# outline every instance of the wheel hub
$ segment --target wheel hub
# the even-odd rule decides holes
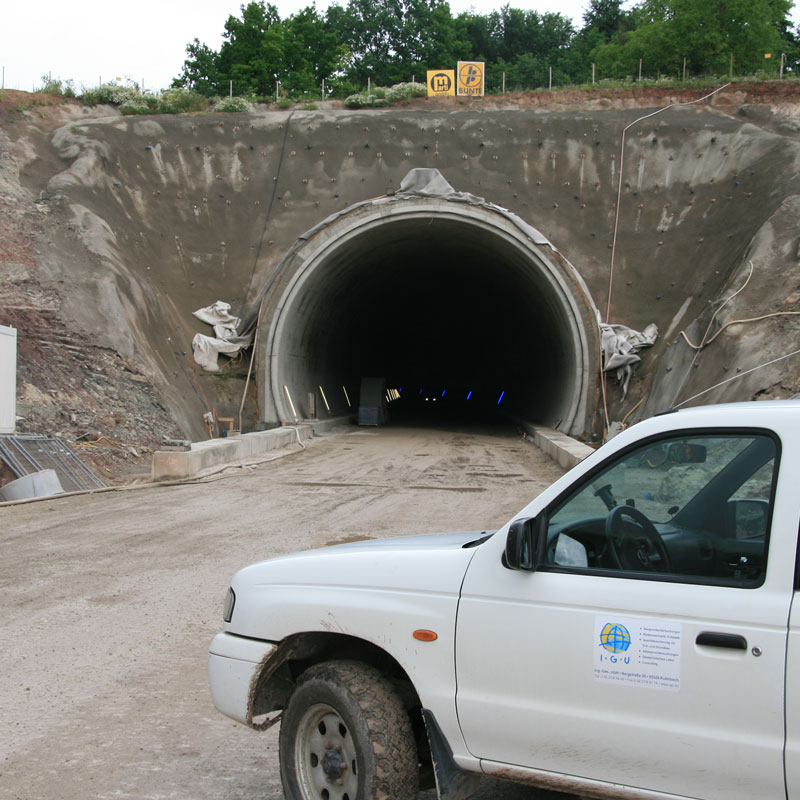
[[[329,780],[338,780],[347,768],[347,764],[343,759],[340,752],[332,749],[328,749],[321,760],[322,769]]]

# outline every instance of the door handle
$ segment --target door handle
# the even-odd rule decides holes
[[[703,631],[697,635],[696,640],[697,645],[730,649],[747,650],[747,641],[743,636],[736,634]]]

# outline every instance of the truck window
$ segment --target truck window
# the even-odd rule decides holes
[[[578,488],[559,500],[549,511],[545,568],[607,571],[632,577],[754,587],[764,580],[778,444],[769,433],[729,433],[677,434],[636,446],[590,477]]]

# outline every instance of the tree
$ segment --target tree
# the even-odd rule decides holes
[[[792,7],[790,0],[671,0],[672,17],[669,22],[675,40],[681,42],[691,70],[696,73],[727,74],[732,55],[738,73],[751,73],[764,68],[764,53],[780,54],[782,42],[780,27]]]
[[[584,26],[601,34],[605,41],[609,41],[622,25],[624,17],[621,8],[621,0],[591,0],[583,15]]]
[[[186,45],[187,56],[180,76],[174,79],[172,83],[172,88],[187,87],[209,98],[218,93],[219,76],[217,66],[217,53],[195,38],[192,43]]]
[[[789,70],[800,70],[800,36],[787,19],[792,0],[641,0],[627,12],[621,8],[623,0],[589,0],[584,15],[584,27],[577,33],[569,19],[559,13],[539,13],[506,5],[486,15],[466,11],[453,19],[448,0],[348,0],[346,5],[331,4],[322,16],[312,5],[281,21],[276,7],[259,0],[241,6],[241,17],[229,16],[224,27],[224,41],[218,54],[196,39],[188,45],[183,70],[173,85],[187,85],[204,95],[227,94],[231,80],[236,94],[272,95],[277,79],[293,95],[318,90],[323,80],[344,94],[363,87],[370,78],[376,85],[388,85],[423,76],[426,69],[453,68],[458,60],[485,60],[488,86],[499,86],[505,72],[507,86],[529,89],[547,85],[551,67],[555,84],[588,81],[594,62],[601,77],[628,78],[638,74],[640,60],[645,75],[681,74],[685,57],[690,74],[727,74],[732,57],[737,74],[770,70],[777,73],[781,53],[786,53]]]
[[[329,82],[332,77],[341,73],[347,65],[348,50],[347,45],[338,41],[335,31],[317,11],[315,7],[309,6],[284,21],[284,52],[285,64],[283,83],[289,92],[308,92],[317,90],[324,80]]]
[[[233,89],[236,94],[266,95],[274,92],[275,80],[285,76],[284,40],[285,32],[276,7],[258,0],[241,7],[241,19],[230,15],[225,24],[223,36],[226,40],[221,47],[217,63],[220,76],[223,80],[233,81]]]
[[[784,33],[786,18],[791,7],[791,0],[644,0],[630,12],[628,30],[624,24],[609,41],[596,45],[590,56],[603,76],[620,77],[634,74],[641,58],[645,72],[652,75],[658,72],[681,75],[685,57],[689,74],[727,75],[732,58],[737,74],[753,73],[765,69],[764,53],[772,53],[778,57],[786,41]]]

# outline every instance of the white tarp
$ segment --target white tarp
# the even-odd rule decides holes
[[[601,345],[603,356],[603,371],[608,372],[616,372],[616,378],[622,386],[623,397],[626,395],[629,383],[634,371],[634,366],[642,359],[635,353],[644,347],[653,346],[658,336],[658,327],[653,323],[649,324],[641,333],[623,325],[600,323]]]
[[[252,340],[252,335],[238,336],[237,331],[241,319],[230,314],[231,305],[222,301],[218,301],[209,306],[193,312],[194,316],[212,326],[214,331],[214,337],[197,333],[191,342],[195,361],[205,370],[213,372],[219,372],[218,355],[221,353],[232,356],[239,352],[242,348],[249,346]]]

